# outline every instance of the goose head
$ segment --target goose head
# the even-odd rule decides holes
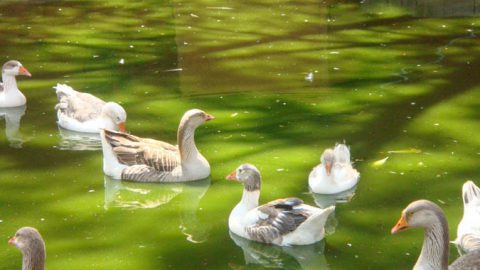
[[[127,117],[126,111],[123,108],[123,107],[118,104],[114,102],[108,102],[103,106],[102,111],[102,115],[103,115],[109,119],[117,126],[119,131],[124,132],[126,131],[126,127],[125,124]]]
[[[28,70],[24,67],[23,66],[19,61],[15,60],[10,60],[5,63],[2,68],[2,74],[13,76],[22,75],[26,76],[31,77],[31,75]]]
[[[232,172],[228,175],[226,177],[227,180],[235,180],[240,182],[244,184],[244,186],[245,190],[249,191],[253,191],[260,190],[261,184],[261,178],[259,170],[253,165],[249,164],[244,164],[239,166],[236,170]]]
[[[215,119],[215,117],[209,114],[208,114],[201,110],[197,109],[193,109],[186,111],[180,122],[182,127],[183,126],[188,126],[194,128],[196,128],[202,124],[208,121]]]
[[[320,162],[325,166],[326,172],[328,176],[331,174],[332,167],[335,161],[335,155],[333,150],[329,148],[323,152],[323,153],[320,159]]]
[[[45,260],[46,256],[45,249],[45,244],[43,239],[39,232],[35,228],[31,227],[23,227],[16,231],[16,235],[9,239],[8,243],[15,246],[22,252],[23,256],[23,269],[44,269]]]
[[[428,229],[432,227],[439,222],[439,221],[444,215],[442,209],[437,205],[427,200],[418,200],[411,203],[403,210],[400,218],[396,225],[391,229],[391,233],[394,234],[406,230],[410,228],[423,228]]]

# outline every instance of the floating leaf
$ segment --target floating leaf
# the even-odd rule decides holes
[[[387,156],[386,158],[379,160],[376,161],[371,164],[374,167],[379,167],[383,165],[387,160],[389,157]]]
[[[417,154],[423,152],[419,149],[414,148],[411,148],[407,149],[397,150],[387,151],[387,153],[392,154]]]

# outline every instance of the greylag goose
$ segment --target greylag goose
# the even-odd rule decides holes
[[[121,179],[140,182],[180,182],[204,179],[210,175],[210,166],[208,162],[198,150],[195,144],[194,137],[196,128],[207,121],[214,119],[214,117],[198,109],[193,109],[188,111],[183,115],[178,128],[177,137],[178,147],[164,142],[151,139],[142,138],[125,133],[108,130],[102,130],[101,134],[103,153],[103,165],[104,173],[115,179]]]
[[[248,164],[243,164],[225,178],[231,180],[236,180],[244,184],[244,188],[243,195],[241,200],[230,213],[229,220],[229,229],[237,235],[255,241],[283,246],[296,245],[308,245],[319,241],[324,238],[325,231],[324,227],[328,217],[334,210],[336,206],[331,206],[325,209],[322,209],[304,204],[302,200],[297,198],[293,198],[279,199],[260,206],[259,201],[261,181],[260,173],[255,166]]]
[[[457,228],[457,238],[453,242],[462,252],[467,253],[480,249],[480,190],[472,181],[468,181],[463,184],[462,190],[462,195],[463,199],[464,211],[463,217]]]
[[[3,83],[0,83],[0,107],[14,107],[21,106],[26,104],[26,98],[18,88],[15,76],[20,75],[31,77],[31,75],[28,71],[19,61],[15,60],[10,60],[5,63],[2,68],[2,79]]]
[[[472,252],[460,257],[448,267],[449,245],[449,237],[448,224],[444,212],[439,206],[432,202],[427,200],[418,200],[411,203],[403,210],[400,218],[396,225],[391,229],[392,235],[410,228],[423,228],[425,231],[425,235],[422,249],[419,257],[413,269],[416,270],[469,270],[480,269],[480,252]]]
[[[83,93],[75,90],[69,86],[64,84],[57,84],[55,87],[57,96],[59,103],[55,106],[55,110],[57,110],[58,125],[62,128],[78,132],[93,133],[99,133],[101,129],[106,128],[114,130],[119,130],[125,133],[125,123],[127,116],[125,111],[122,106],[114,102],[106,102],[88,93]]]
[[[44,270],[45,264],[46,255],[45,248],[45,244],[43,239],[39,232],[35,228],[29,227],[23,227],[16,231],[16,235],[9,239],[8,243],[15,246],[22,252],[23,256],[22,270]]]
[[[334,149],[329,148],[324,151],[320,159],[321,163],[313,169],[309,175],[309,186],[312,192],[320,194],[336,194],[350,189],[357,184],[360,176],[357,170],[353,168],[350,159],[350,152],[348,147],[344,144],[336,144]]]

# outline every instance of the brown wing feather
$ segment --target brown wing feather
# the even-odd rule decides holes
[[[120,163],[131,166],[136,165],[146,165],[152,168],[156,171],[160,171],[167,172],[171,171],[176,167],[180,165],[180,158],[178,150],[176,147],[167,143],[150,139],[144,139],[133,135],[109,130],[105,130],[105,136],[108,143],[110,144]]]

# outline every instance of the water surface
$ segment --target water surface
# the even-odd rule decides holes
[[[477,166],[480,156],[479,119],[480,91],[478,71],[480,67],[479,21],[474,1],[368,1],[154,1],[4,1],[0,4],[1,60],[18,59],[33,74],[32,78],[18,77],[18,84],[29,100],[26,108],[13,113],[1,124],[0,141],[0,236],[5,241],[0,253],[1,269],[20,269],[21,253],[5,244],[18,227],[27,225],[37,227],[46,239],[48,254],[47,269],[260,269],[268,267],[291,269],[411,269],[421,248],[423,234],[419,230],[393,236],[389,233],[404,207],[412,200],[426,198],[438,203],[446,212],[453,237],[462,214],[461,184],[469,178],[479,183]],[[67,139],[56,125],[54,84],[67,83],[73,87],[122,104],[128,113],[127,128],[132,134],[175,142],[178,122],[183,112],[191,108],[200,108],[218,117],[197,130],[196,139],[198,147],[211,163],[212,176],[198,183],[165,185],[126,183],[103,177],[102,157],[94,138]],[[300,197],[310,204],[335,203],[333,198],[317,198],[308,192],[307,177],[325,148],[344,141],[349,145],[362,180],[354,193],[341,198],[333,219],[329,222],[327,239],[313,246],[294,248],[270,247],[230,236],[227,226],[228,215],[241,196],[241,184],[224,181],[224,176],[244,162],[253,163],[262,171],[263,179],[261,202],[289,196]],[[17,130],[7,119],[19,119],[21,124]],[[374,167],[372,163],[387,157],[385,164]],[[458,255],[451,247],[451,261]]]

